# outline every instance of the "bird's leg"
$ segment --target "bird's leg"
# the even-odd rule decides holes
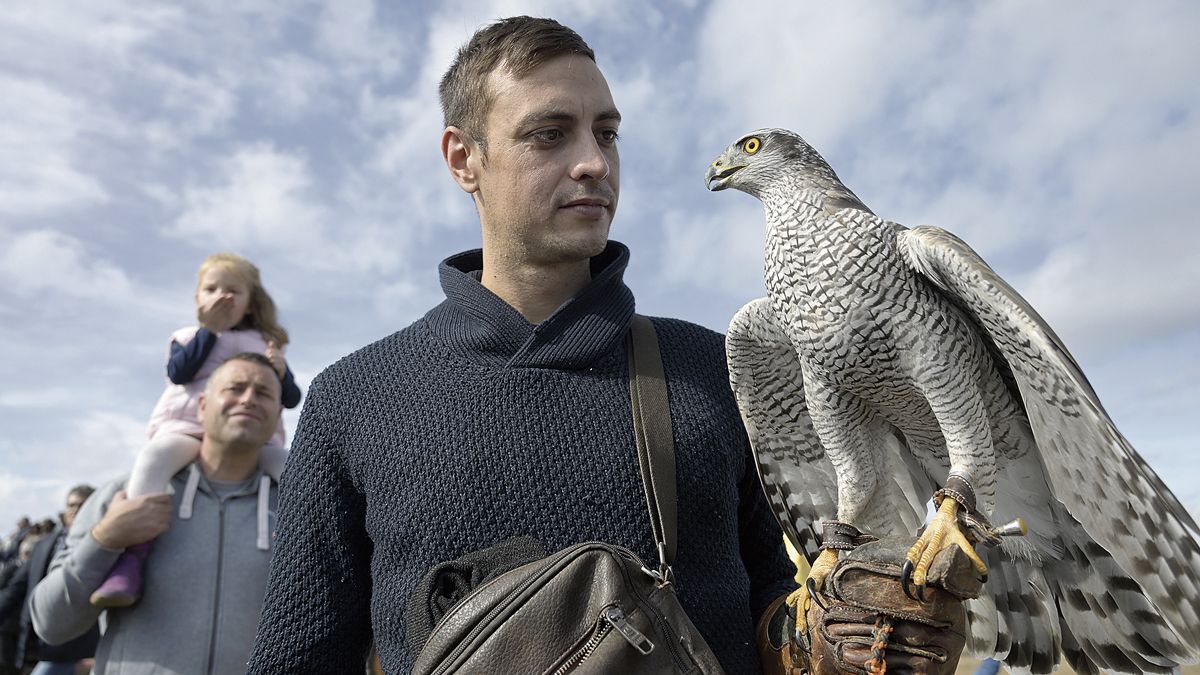
[[[851,524],[832,520],[823,522],[822,551],[809,568],[807,561],[791,544],[785,536],[785,546],[790,557],[797,570],[795,578],[800,587],[788,596],[787,603],[796,611],[796,626],[797,636],[803,635],[807,629],[806,613],[815,594],[824,590],[826,578],[831,574],[839,559],[839,551],[849,551],[860,545],[876,538],[859,530]],[[820,600],[815,600],[824,607]]]
[[[788,544],[787,549],[789,554],[797,568],[795,579],[799,585],[798,589],[789,594],[786,600],[787,604],[795,610],[796,618],[795,630],[797,635],[803,635],[807,630],[807,619],[806,614],[812,600],[812,594],[823,589],[825,580],[833,569],[838,560],[838,551],[834,549],[824,549],[805,573],[802,568],[809,567],[803,557]]]
[[[924,600],[924,590],[928,571],[935,556],[944,549],[957,545],[970,558],[976,569],[986,580],[987,567],[963,532],[959,522],[959,508],[970,508],[973,495],[965,481],[952,475],[946,486],[935,495],[935,500],[940,500],[937,511],[931,523],[908,552],[902,569],[901,580],[904,591],[910,598]],[[909,588],[910,582],[916,589],[915,597]]]

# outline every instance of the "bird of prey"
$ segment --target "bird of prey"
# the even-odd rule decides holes
[[[761,200],[767,216],[765,267],[768,296],[746,304],[732,320],[727,340],[730,378],[757,460],[760,478],[790,547],[813,562],[809,578],[819,587],[842,549],[851,548],[861,535],[917,535],[932,494],[938,510],[908,555],[912,590],[921,593],[930,559],[946,546],[960,545],[987,577],[982,597],[968,603],[969,652],[999,658],[1016,672],[1048,673],[1063,659],[1078,672],[1169,672],[1178,664],[1200,661],[1200,531],[1192,517],[1115,427],[1076,362],[1046,322],[964,242],[945,230],[925,226],[910,229],[875,216],[801,137],[784,129],[761,129],[739,139],[713,162],[705,175],[709,190],[738,189]],[[1028,536],[997,539],[990,525],[1019,518],[1028,522]],[[971,543],[982,538],[996,545],[975,550]],[[804,587],[790,601],[805,600]],[[819,556],[817,528],[823,529]]]

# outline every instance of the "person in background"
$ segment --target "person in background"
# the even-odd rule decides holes
[[[4,539],[3,544],[0,544],[0,563],[7,563],[15,559],[20,543],[28,533],[33,524],[28,516],[23,516],[18,519],[14,532]]]
[[[259,269],[243,257],[230,253],[218,253],[205,258],[199,270],[195,300],[198,325],[179,329],[172,334],[167,369],[168,385],[153,411],[148,431],[151,441],[139,452],[125,492],[129,498],[164,492],[170,477],[196,459],[201,444],[202,426],[197,414],[198,399],[211,373],[229,356],[247,351],[266,355],[282,382],[282,403],[287,409],[298,406],[302,395],[283,356],[289,333],[278,323],[275,303],[262,285]],[[129,548],[116,562],[104,583],[91,595],[91,603],[101,608],[129,606],[139,599],[142,587],[142,568],[152,544],[148,541]],[[269,444],[262,451],[262,468],[278,482],[287,457],[285,432],[280,421]]]
[[[17,650],[19,640],[20,622],[19,607],[16,602],[7,601],[9,597],[24,597],[24,593],[14,588],[25,576],[25,567],[33,548],[40,536],[32,533],[27,528],[25,536],[17,544],[16,553],[0,571],[0,611],[0,675],[21,675],[24,671],[24,659],[18,659]]]
[[[11,612],[19,617],[15,655],[16,664],[27,664],[36,662],[31,675],[72,675],[78,662],[92,657],[99,637],[98,626],[94,626],[84,634],[62,645],[49,645],[39,640],[33,628],[28,601],[32,594],[32,590],[45,575],[54,556],[63,549],[67,534],[79,510],[94,490],[90,485],[82,484],[69,489],[65,509],[60,516],[60,524],[39,540],[33,548],[21,575],[0,594],[0,617]]]
[[[278,428],[282,387],[277,367],[261,353],[240,353],[229,358],[212,372],[197,403],[204,434],[197,459],[171,479],[172,492],[127,497],[122,479],[103,486],[85,503],[50,570],[33,591],[30,615],[39,638],[56,646],[87,632],[104,613],[106,627],[97,645],[94,673],[178,674],[183,673],[244,673],[262,606],[272,545],[272,534],[277,488],[260,466],[260,452]],[[101,610],[88,601],[124,549],[154,539],[157,564],[146,567],[144,597],[134,606]]]

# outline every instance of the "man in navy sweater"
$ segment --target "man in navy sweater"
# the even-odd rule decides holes
[[[416,656],[405,642],[404,605],[429,568],[512,537],[530,535],[550,551],[593,539],[629,547],[645,560],[657,560],[633,437],[624,340],[634,308],[634,296],[621,280],[630,251],[607,237],[619,197],[618,110],[591,51],[576,33],[550,20],[521,17],[499,21],[477,32],[446,73],[440,89],[446,125],[440,144],[452,177],[478,207],[483,249],[452,256],[439,266],[446,299],[413,325],[341,359],[314,380],[298,427],[281,495],[280,524],[268,591],[250,673],[341,673],[363,659],[374,639],[386,672],[408,672]],[[723,337],[711,331],[679,320],[655,319],[664,364],[676,446],[679,545],[675,573],[680,601],[730,674],[760,671],[754,643],[754,623],[772,600],[795,587],[780,535],[763,496],[725,370]]]

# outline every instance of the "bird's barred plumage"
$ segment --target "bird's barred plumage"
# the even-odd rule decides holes
[[[788,538],[812,558],[817,549],[814,522],[837,518],[879,535],[914,533],[926,515],[927,500],[952,471],[973,483],[981,511],[996,523],[1023,516],[1029,523],[1030,535],[982,552],[990,570],[984,597],[969,604],[970,652],[998,657],[1015,671],[1046,673],[1062,658],[1079,672],[1167,672],[1178,664],[1200,661],[1200,533],[1194,520],[1113,425],[1075,361],[1043,319],[960,239],[931,226],[908,229],[874,216],[805,142],[787,130],[755,131],[729,148],[708,171],[711,189],[738,188],[761,199],[767,214],[766,278],[769,296],[747,304],[732,321],[727,342],[731,382],[754,447],[764,488]]]

